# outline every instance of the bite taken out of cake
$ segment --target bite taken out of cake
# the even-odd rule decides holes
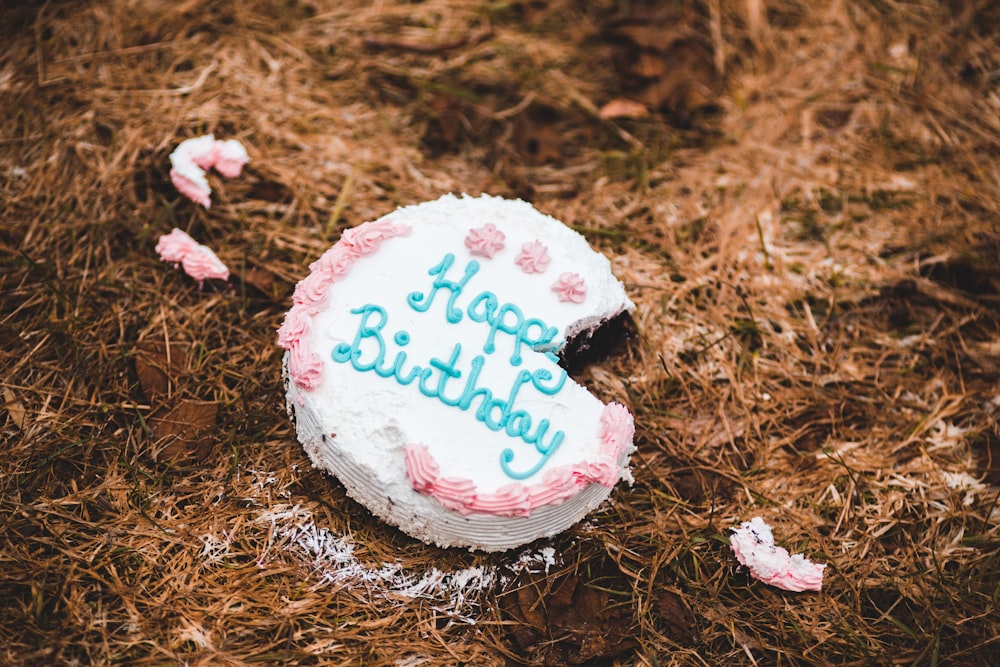
[[[415,538],[442,546],[498,552],[564,531],[606,500],[619,480],[631,480],[628,461],[633,449],[634,418],[623,404],[605,404],[566,374],[576,353],[619,336],[634,307],[604,256],[592,249],[583,236],[520,200],[447,195],[437,200],[403,208],[352,229],[314,263],[293,294],[293,304],[279,330],[288,411],[302,445],[315,466],[336,476],[350,495],[375,514]]]

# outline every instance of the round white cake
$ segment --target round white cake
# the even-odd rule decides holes
[[[557,362],[565,343],[635,309],[604,256],[594,251],[581,235],[524,202],[485,197],[451,196],[402,209],[344,232],[342,238],[310,267],[311,273],[296,286],[292,306],[278,332],[278,344],[286,350],[283,366],[288,410],[299,439],[315,466],[336,475],[351,496],[383,519],[424,542],[488,551],[506,550],[567,529],[606,499],[619,479],[631,480],[628,464],[633,447],[633,417],[622,404],[604,404],[567,375]]]

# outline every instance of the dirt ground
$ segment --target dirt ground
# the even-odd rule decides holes
[[[53,0],[0,6],[0,663],[15,665],[646,665],[998,665],[1000,555],[1000,4],[981,1],[630,0],[186,0]],[[637,421],[634,482],[569,532],[509,553],[486,555],[428,547],[373,519],[334,480],[312,470],[285,414],[276,334],[296,283],[344,229],[449,192],[519,197],[577,229],[608,257],[637,306],[635,339],[579,376],[596,395],[628,405]],[[788,593],[750,578],[729,547],[730,528],[758,515],[773,526],[778,545],[827,565],[822,592]],[[169,156],[179,142],[207,133],[244,143],[252,159],[238,178],[210,175],[212,207],[194,205],[171,185]],[[216,251],[233,275],[200,285],[156,256],[156,240],[176,226]]]

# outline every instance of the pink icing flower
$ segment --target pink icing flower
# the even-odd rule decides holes
[[[529,488],[531,505],[535,508],[545,505],[561,503],[575,495],[587,483],[574,474],[574,465],[563,465],[546,471],[543,475],[541,483],[533,485]]]
[[[211,249],[194,241],[188,234],[175,227],[170,234],[161,236],[155,248],[159,254],[161,260],[182,266],[186,274],[195,279],[201,284],[207,279],[212,279],[228,280],[230,273],[226,266]]]
[[[563,302],[581,303],[585,300],[586,294],[585,280],[576,273],[568,272],[561,274],[558,281],[552,286],[552,290],[557,294],[559,300]]]
[[[469,506],[475,496],[476,490],[474,482],[468,479],[450,478],[437,478],[429,490],[430,494],[443,506],[449,509],[455,510],[464,515],[468,515],[472,511]]]
[[[767,584],[789,591],[820,591],[822,586],[823,572],[826,565],[813,563],[800,554],[790,555],[786,549],[775,546],[771,527],[761,517],[755,517],[750,521],[741,523],[740,527],[732,529],[733,533],[730,537],[731,548],[740,564],[747,567],[753,577]]]
[[[491,258],[504,247],[504,243],[505,235],[491,223],[488,223],[483,226],[478,228],[470,229],[469,233],[465,240],[465,244],[471,254]]]
[[[550,262],[550,258],[547,251],[547,246],[536,240],[531,242],[523,244],[521,252],[515,260],[515,263],[519,265],[525,273],[540,273],[544,272]]]
[[[580,465],[574,473],[580,480],[589,483],[596,483],[609,488],[613,488],[618,481],[620,474],[620,469],[616,462],[605,456],[601,456],[596,460],[587,462]]]
[[[319,259],[311,264],[309,268],[314,272],[324,272],[336,278],[340,278],[347,274],[350,268],[360,256],[357,250],[351,246],[345,243],[338,243],[323,254]]]
[[[480,512],[509,517],[519,516],[524,517],[530,517],[532,508],[528,488],[518,482],[514,482],[501,487],[491,494],[476,495],[469,505],[469,509],[474,512]]]

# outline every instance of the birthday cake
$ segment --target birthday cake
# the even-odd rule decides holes
[[[401,208],[379,219],[345,231],[340,240],[310,266],[311,273],[296,286],[292,306],[278,332],[289,413],[300,441],[315,466],[336,475],[350,495],[376,515],[424,542],[488,551],[506,550],[569,528],[607,498],[619,480],[631,480],[628,464],[633,447],[633,418],[623,405],[601,401],[567,375],[563,356],[581,340],[595,340],[594,333],[628,317],[634,307],[604,256],[594,251],[581,235],[522,201],[449,195],[435,201]]]

